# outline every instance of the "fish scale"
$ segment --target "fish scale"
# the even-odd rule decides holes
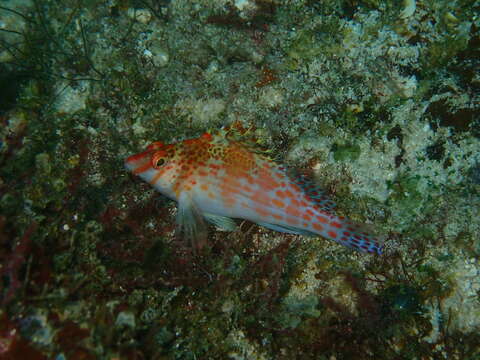
[[[365,232],[363,227],[337,215],[334,210],[336,206],[316,184],[303,175],[296,174],[255,151],[250,143],[233,140],[226,131],[221,131],[214,136],[207,133],[198,138],[186,140],[175,144],[152,143],[145,151],[127,158],[125,164],[128,169],[148,182],[163,194],[178,202],[177,222],[179,231],[195,244],[205,244],[207,233],[203,219],[225,230],[231,230],[235,228],[234,218],[245,219],[274,230],[287,233],[323,237],[363,252],[382,254],[382,246],[377,238]]]

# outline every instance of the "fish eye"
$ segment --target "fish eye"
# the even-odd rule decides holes
[[[153,156],[151,160],[151,165],[156,169],[160,168],[161,167],[166,164],[167,160],[167,154],[165,151],[159,150],[161,151],[157,151]]]
[[[166,161],[164,160],[166,159],[161,158],[157,160],[156,159],[155,167],[158,168],[164,165]]]

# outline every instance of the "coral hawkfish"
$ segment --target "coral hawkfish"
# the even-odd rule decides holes
[[[255,149],[254,144],[235,137],[231,127],[220,130],[217,135],[206,133],[198,138],[172,144],[154,142],[144,151],[127,158],[125,162],[126,168],[143,179],[164,195],[178,202],[177,225],[182,235],[200,246],[205,243],[207,235],[205,220],[222,229],[232,231],[237,227],[234,218],[245,219],[276,231],[293,234],[321,236],[363,252],[382,254],[382,247],[378,239],[365,232],[364,228],[336,214],[335,205],[315,184],[304,177],[296,175]]]

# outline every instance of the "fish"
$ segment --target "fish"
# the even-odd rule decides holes
[[[255,141],[247,140],[244,130],[240,131],[233,126],[228,126],[213,134],[208,131],[197,138],[166,144],[160,141],[153,142],[143,151],[125,159],[125,169],[138,176],[166,197],[176,201],[178,205],[176,219],[178,233],[200,249],[205,245],[208,233],[207,221],[222,230],[233,231],[238,227],[234,219],[243,219],[282,233],[321,237],[338,243],[361,252],[382,255],[383,245],[379,238],[370,234],[364,225],[360,225],[336,214],[336,204],[313,181],[273,160],[266,154],[255,147]]]

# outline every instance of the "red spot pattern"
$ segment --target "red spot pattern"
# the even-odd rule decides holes
[[[153,143],[143,152],[129,157],[126,161],[129,168],[133,168],[133,173],[140,175],[152,169],[156,171],[148,181],[153,185],[163,178],[162,185],[170,183],[174,193],[178,197],[182,191],[199,191],[206,192],[206,198],[222,204],[223,208],[235,209],[235,205],[252,211],[262,221],[280,225],[288,225],[301,230],[308,230],[351,247],[365,251],[381,253],[381,248],[376,239],[359,230],[358,226],[341,217],[336,216],[334,210],[335,204],[324,195],[312,182],[301,177],[294,180],[286,173],[284,168],[253,152],[239,143],[232,141],[226,136],[218,142],[212,134],[206,133],[196,139],[189,139],[175,145],[165,145],[160,142]]]

